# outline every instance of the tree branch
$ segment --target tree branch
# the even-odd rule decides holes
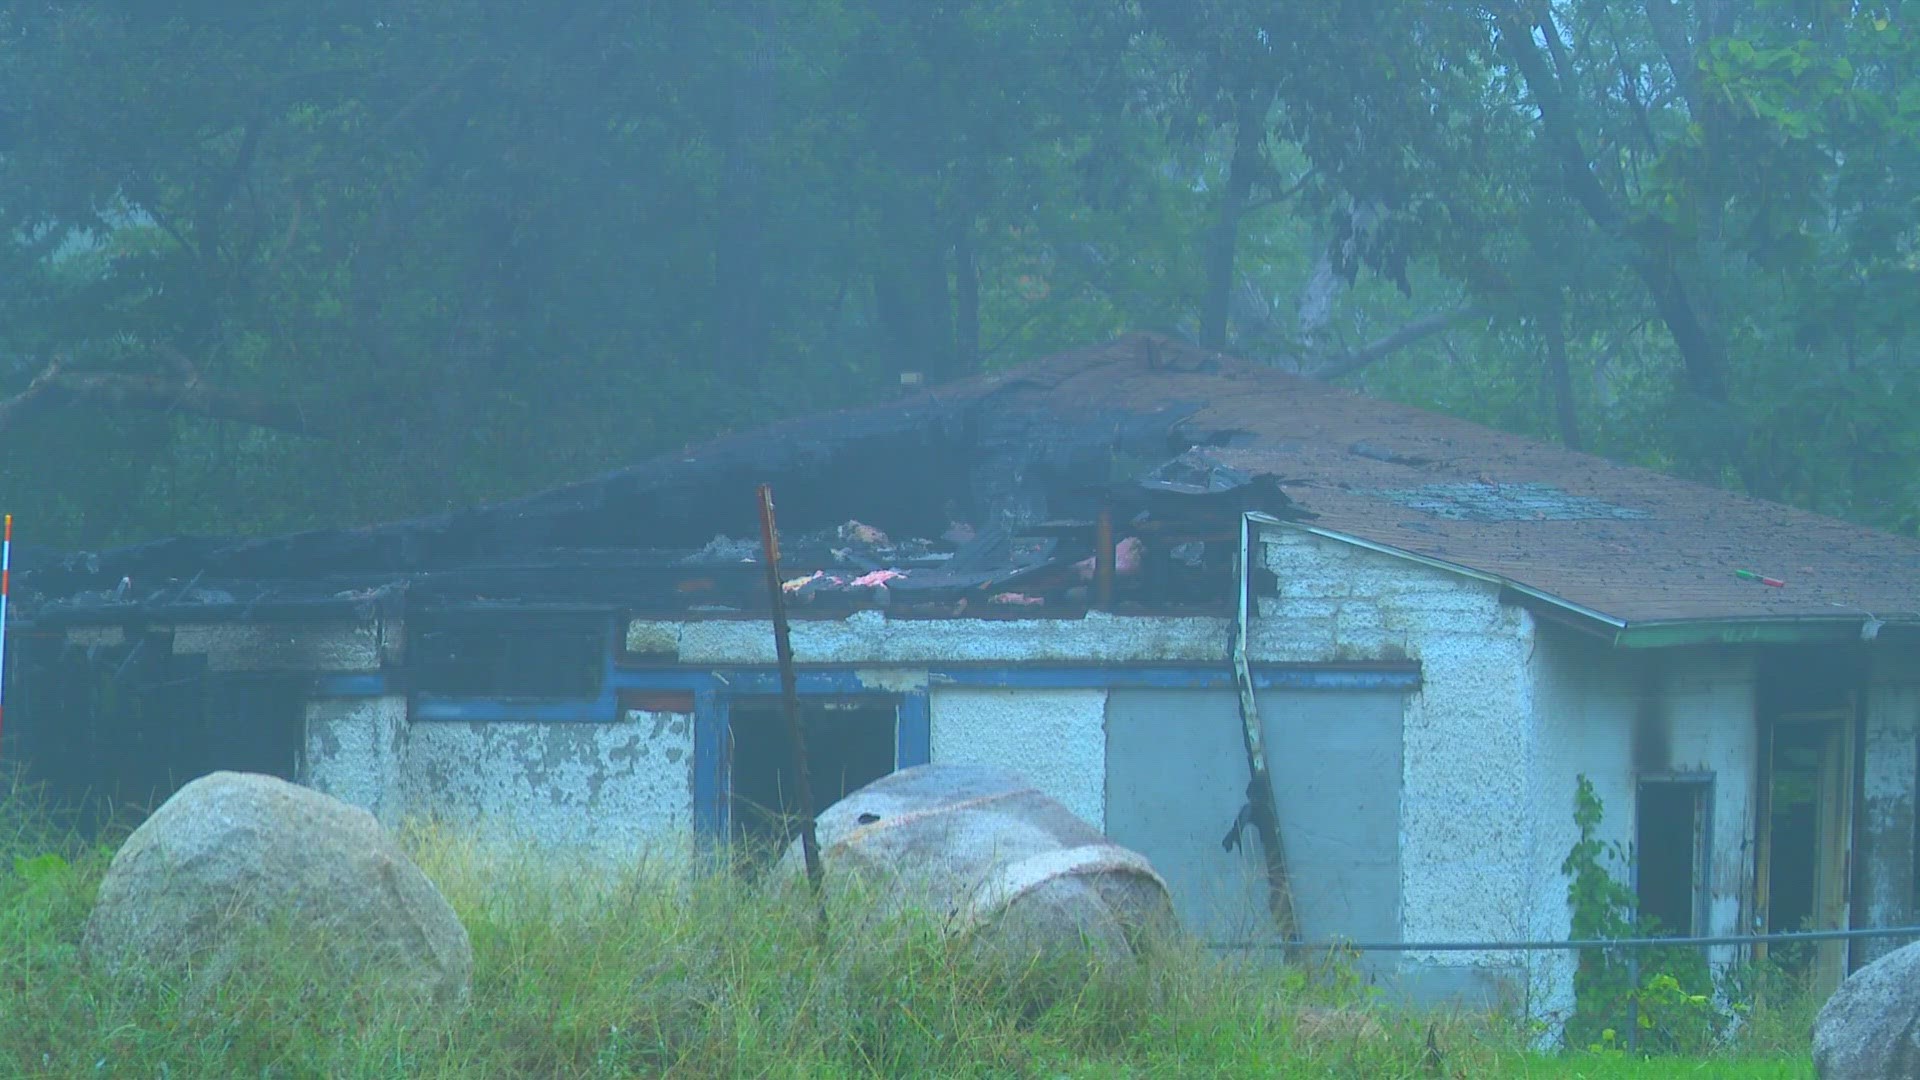
[[[1700,95],[1695,56],[1681,13],[1671,0],[1647,0],[1645,8],[1650,28],[1675,81],[1675,86],[1686,103],[1693,120],[1703,123],[1708,121],[1706,106]]]
[[[1417,319],[1358,349],[1333,358],[1327,363],[1307,374],[1312,378],[1329,381],[1350,375],[1399,350],[1466,320],[1484,314],[1479,305],[1468,305]]]
[[[1315,170],[1309,169],[1294,182],[1282,190],[1271,193],[1259,199],[1249,199],[1243,209],[1243,213],[1250,213],[1291,200],[1300,193],[1315,176]]]
[[[188,415],[325,438],[329,433],[312,424],[297,405],[263,399],[238,391],[206,384],[188,359],[169,347],[158,348],[167,370],[146,374],[111,372],[68,372],[60,359],[53,362],[22,391],[10,398],[0,399],[0,433],[32,415],[60,407],[82,407],[113,411],[155,411]]]
[[[40,406],[46,397],[54,391],[56,382],[60,377],[64,361],[57,359],[48,364],[44,370],[20,393],[0,401],[0,431],[4,431],[21,417],[30,413]]]
[[[1558,160],[1560,172],[1571,194],[1597,226],[1616,236],[1625,236],[1626,215],[1602,185],[1581,142],[1562,89],[1534,41],[1528,25],[1508,14],[1496,18],[1502,41],[1539,109],[1544,141]],[[1681,353],[1690,390],[1709,402],[1727,401],[1725,361],[1720,344],[1705,323],[1669,253],[1642,243],[1632,262]]]

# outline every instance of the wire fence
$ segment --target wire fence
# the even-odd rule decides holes
[[[1690,947],[1718,947],[1757,944],[1794,943],[1896,937],[1920,938],[1920,926],[1788,932],[1750,935],[1584,939],[1545,941],[1448,942],[1357,942],[1338,940],[1319,942],[1291,942],[1270,940],[1209,942],[1209,947],[1223,949],[1260,949],[1309,953],[1346,951],[1357,952],[1493,952],[1594,949],[1631,949]]]
[[[1640,953],[1645,950],[1812,944],[1824,942],[1895,938],[1920,939],[1920,926],[1890,927],[1780,932],[1763,934],[1552,940],[1414,942],[1350,941],[1292,942],[1268,939],[1208,943],[1215,949],[1284,952],[1290,957],[1355,953],[1416,953],[1589,951],[1624,952],[1627,975],[1625,1042],[1629,1054],[1641,1050],[1642,1034]]]

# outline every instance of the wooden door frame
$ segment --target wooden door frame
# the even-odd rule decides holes
[[[1851,926],[1859,816],[1857,809],[1861,779],[1860,695],[1849,691],[1843,703],[1829,708],[1793,709],[1761,716],[1755,807],[1754,907],[1753,924],[1759,933],[1785,932],[1797,928],[1772,926],[1770,879],[1774,861],[1772,820],[1776,731],[1780,726],[1827,723],[1829,744],[1822,753],[1836,755],[1842,773],[1836,782],[1839,820],[1829,829],[1821,824],[1821,808],[1816,802],[1815,849],[1809,856],[1817,876],[1824,862],[1837,857],[1838,866],[1830,868],[1840,891],[1837,907],[1843,930]],[[1817,977],[1829,980],[1845,977],[1851,970],[1851,947],[1845,940],[1818,945],[1816,964],[1838,969]],[[1824,853],[1820,846],[1823,837],[1837,838],[1843,849],[1835,855]],[[1769,955],[1766,943],[1756,943],[1752,950],[1753,960],[1762,961]],[[1820,877],[1815,876],[1813,905],[1817,913],[1822,909]]]

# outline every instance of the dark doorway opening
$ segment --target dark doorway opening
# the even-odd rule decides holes
[[[134,824],[191,780],[217,770],[246,771],[295,780],[304,739],[305,704],[312,679],[269,674],[208,672],[205,655],[175,655],[171,633],[130,634],[123,642],[105,646],[57,645],[36,657],[36,690],[25,713],[22,747],[29,782],[38,788],[56,813],[84,835],[93,835],[110,822]]]
[[[1710,883],[1711,777],[1707,774],[1645,777],[1639,783],[1636,816],[1635,879],[1639,919],[1643,930],[1665,935],[1686,936],[1705,932]]]
[[[779,702],[754,701],[734,704],[729,718],[732,737],[730,800],[730,837],[749,862],[775,858],[792,837],[798,808],[792,772],[792,748]],[[812,792],[816,814],[853,791],[894,771],[896,759],[896,703],[856,701],[803,702],[799,713],[807,747]]]
[[[1851,844],[1854,785],[1853,709],[1844,707],[1830,710],[1788,712],[1775,717],[1766,729],[1766,802],[1761,849],[1764,923],[1770,932],[1846,929],[1849,923]],[[1777,949],[1770,954],[1780,965],[1810,973],[1816,991],[1831,991],[1847,973],[1848,943],[1836,941]]]

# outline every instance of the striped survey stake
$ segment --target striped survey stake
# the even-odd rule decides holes
[[[12,515],[7,513],[4,517],[4,531],[0,533],[0,734],[3,734],[5,671],[5,642],[7,598],[10,575],[10,564]]]

